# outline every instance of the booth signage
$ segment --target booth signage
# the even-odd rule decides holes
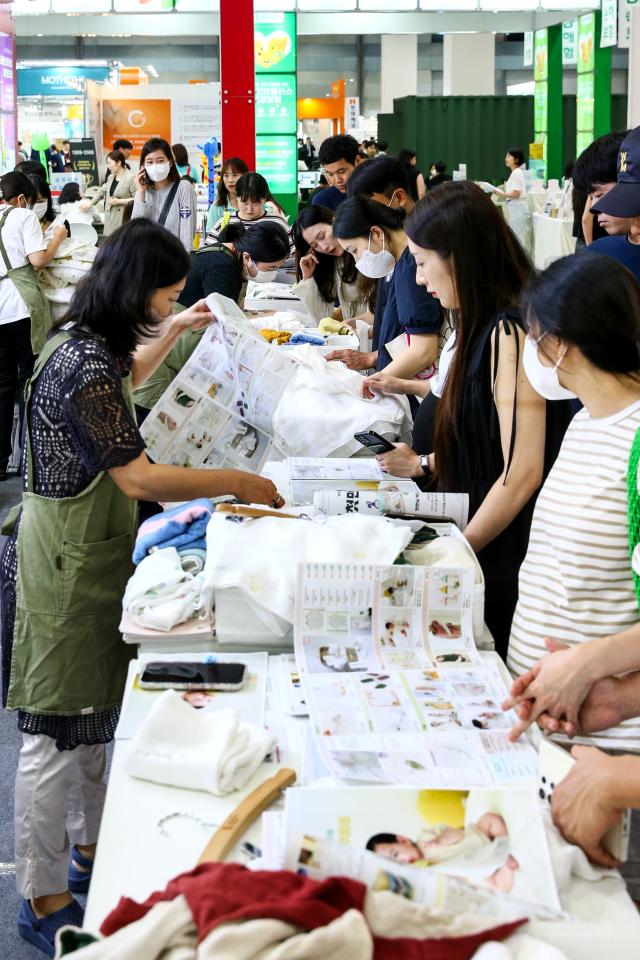
[[[344,122],[346,131],[357,129],[359,125],[360,111],[360,97],[345,97],[345,118]]]
[[[576,18],[562,23],[562,62],[563,66],[577,65],[578,49],[578,22]]]
[[[578,73],[586,73],[593,72],[595,68],[595,26],[596,20],[594,12],[582,15],[578,19],[578,58],[577,69]]]
[[[0,34],[0,110],[13,113],[15,109],[14,59],[15,41],[15,37],[8,35]]]
[[[296,131],[297,118],[296,78],[294,74],[287,75],[277,74],[266,75],[256,74],[256,134],[268,134],[291,133]]]
[[[87,187],[99,185],[99,178],[97,158],[95,140],[92,138],[70,139],[70,146],[73,164],[76,171],[83,174],[86,181]]]
[[[277,197],[281,194],[297,194],[297,138],[295,134],[288,136],[257,136],[256,141],[256,168],[267,180],[272,191]]]
[[[619,0],[618,11],[618,27],[617,46],[623,48],[629,48],[631,44],[631,11],[633,7],[640,4],[640,0]]]
[[[20,68],[17,72],[18,96],[83,96],[85,79],[100,82],[108,81],[110,69],[106,67],[70,67]]]
[[[277,13],[265,14],[256,12],[254,23],[255,53],[255,74],[266,73],[295,73],[297,64],[296,21],[296,15],[292,13]]]

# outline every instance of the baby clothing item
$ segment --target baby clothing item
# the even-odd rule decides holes
[[[292,335],[289,341],[290,345],[307,344],[318,346],[323,346],[325,342],[324,338],[301,332],[299,332]]]
[[[265,328],[259,330],[260,335],[266,340],[271,343],[275,342],[278,344],[285,344],[291,339],[292,335],[290,332]]]
[[[215,512],[207,529],[207,556],[205,564],[203,596],[208,606],[212,605],[214,590],[236,587],[241,590],[259,617],[269,626],[272,621],[261,616],[264,610],[293,623],[297,570],[298,562],[392,564],[414,535],[409,526],[396,524],[383,517],[355,514],[322,518],[322,523],[305,520],[285,520],[267,517],[255,519]]]
[[[318,329],[324,334],[330,335],[335,334],[343,336],[353,334],[353,328],[342,321],[336,320],[330,317],[327,317],[320,320],[318,324]]]
[[[240,722],[237,710],[233,708],[197,710],[182,698],[181,694],[174,690],[166,690],[157,699],[143,724],[134,736],[124,767],[130,775],[142,779],[187,789],[202,790],[221,796],[243,788],[274,747],[275,739],[270,733],[252,724]]]
[[[172,546],[177,548],[192,547],[204,548],[206,527],[214,509],[212,501],[206,498],[200,498],[155,515],[144,522],[139,528],[133,555],[133,564],[138,564],[153,547],[165,548]]]
[[[123,611],[135,624],[167,633],[176,625],[197,617],[201,613],[203,576],[199,571],[197,576],[184,569],[181,557],[175,547],[157,549],[142,559],[128,583],[123,600]],[[205,566],[202,558],[200,570]]]
[[[206,557],[206,549],[189,546],[182,548],[178,551],[182,568],[185,572],[190,573],[195,576],[203,571]]]

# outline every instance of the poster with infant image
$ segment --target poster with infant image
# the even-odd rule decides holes
[[[375,889],[393,889],[413,899],[412,888],[421,882],[416,870],[449,875],[526,902],[557,910],[561,909],[535,790],[480,789],[467,791],[414,789],[382,786],[345,788],[299,788],[285,793],[287,835],[306,835],[349,847],[354,853],[368,851],[375,855],[377,870]],[[313,874],[314,856],[313,843],[297,851],[288,850],[287,868]]]

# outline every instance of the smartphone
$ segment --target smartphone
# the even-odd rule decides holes
[[[145,186],[149,186],[151,183],[151,181],[143,167],[141,171],[140,183]]]
[[[69,239],[71,236],[71,228],[68,220],[64,219],[63,226],[66,228],[68,237]]]
[[[394,444],[388,441],[377,433],[373,431],[367,431],[369,432],[357,433],[353,436],[357,441],[370,450],[376,455],[391,451],[395,449]]]
[[[245,683],[246,664],[227,662],[169,661],[148,662],[139,678],[140,687],[144,689],[170,689],[189,690],[196,689],[234,691],[241,689]]]

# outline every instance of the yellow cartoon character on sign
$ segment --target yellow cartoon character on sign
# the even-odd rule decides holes
[[[270,68],[281,62],[291,52],[291,38],[285,31],[274,31],[267,36],[256,30],[255,37],[255,65],[265,68]]]
[[[581,40],[579,45],[580,51],[580,58],[583,64],[588,64],[590,61],[592,56],[593,44],[593,34],[589,34]]]

